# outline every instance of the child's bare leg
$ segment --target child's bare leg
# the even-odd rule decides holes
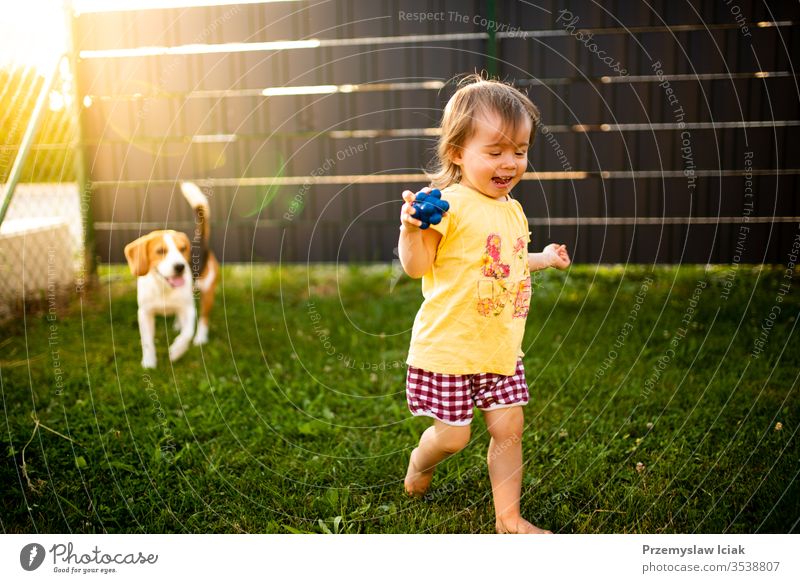
[[[434,424],[423,432],[418,447],[412,451],[404,484],[407,493],[414,496],[422,495],[429,487],[436,465],[448,457],[464,448],[469,441],[470,433],[470,426],[456,426],[448,425],[438,420],[434,420]]]
[[[551,534],[550,532],[539,528],[522,518],[520,511],[520,500],[522,480],[522,435],[524,424],[524,415],[521,406],[484,411],[485,418],[491,437],[487,458],[496,514],[496,529],[497,533]]]

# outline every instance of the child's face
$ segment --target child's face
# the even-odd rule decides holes
[[[453,162],[460,167],[462,176],[460,183],[494,199],[503,199],[521,179],[527,167],[527,152],[532,126],[530,120],[518,125],[514,135],[504,135],[500,116],[493,112],[480,113],[475,120],[475,131],[459,151],[454,152]]]

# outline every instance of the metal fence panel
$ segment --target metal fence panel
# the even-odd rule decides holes
[[[800,214],[795,194],[800,152],[790,146],[798,137],[798,91],[791,59],[796,43],[800,8],[790,2],[767,6],[751,0],[738,3],[747,31],[724,3],[680,4],[576,1],[566,10],[560,2],[343,1],[291,2],[82,14],[75,21],[82,56],[78,72],[87,155],[92,176],[98,251],[104,261],[121,261],[124,243],[156,225],[191,228],[191,214],[175,191],[176,180],[198,179],[211,195],[214,247],[225,261],[363,261],[393,259],[401,189],[420,186],[436,140],[435,129],[456,74],[489,69],[528,92],[541,109],[544,125],[530,158],[532,176],[515,189],[534,226],[534,247],[562,239],[580,262],[732,262],[742,221],[754,219],[742,261],[778,262]],[[111,49],[133,50],[125,56],[97,52]],[[744,188],[757,193],[751,207]],[[180,55],[174,48],[201,45]],[[398,174],[414,175],[403,182],[391,177]],[[293,94],[279,95],[281,88],[294,88]]]

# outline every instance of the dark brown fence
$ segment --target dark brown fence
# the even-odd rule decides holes
[[[530,159],[529,176],[515,189],[533,225],[535,249],[555,240],[567,243],[578,262],[694,263],[781,262],[800,226],[797,186],[800,150],[792,147],[798,136],[800,94],[793,60],[798,53],[800,10],[795,2],[571,2],[566,10],[557,2],[329,0],[81,14],[74,19],[79,52],[78,87],[84,103],[81,124],[91,179],[97,250],[103,260],[121,261],[124,244],[151,228],[191,228],[191,213],[175,187],[178,180],[196,179],[211,196],[214,249],[225,261],[366,261],[391,259],[396,245],[400,190],[422,186],[441,110],[453,90],[452,76],[484,69],[527,90],[542,111],[544,124]]]

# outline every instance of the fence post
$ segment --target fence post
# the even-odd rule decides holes
[[[95,251],[95,238],[92,208],[92,185],[88,177],[85,156],[85,149],[82,114],[81,92],[79,88],[78,66],[79,58],[79,47],[77,42],[75,26],[76,22],[72,0],[65,0],[64,6],[67,27],[69,68],[72,74],[72,117],[75,124],[75,137],[74,158],[75,174],[79,193],[81,217],[83,229],[83,282],[78,282],[79,287],[87,286],[92,287],[97,281],[97,259]]]
[[[490,78],[495,78],[497,74],[497,49],[496,32],[497,28],[496,17],[496,4],[495,0],[487,0],[487,19],[489,23],[488,28],[487,65],[487,72]]]

